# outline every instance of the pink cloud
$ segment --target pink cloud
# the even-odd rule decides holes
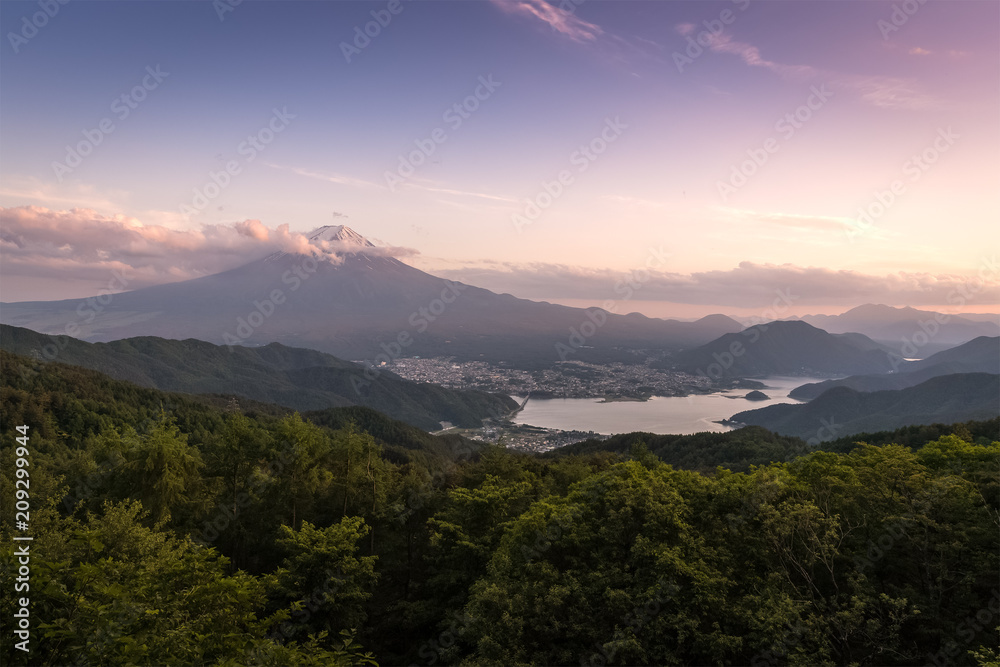
[[[722,33],[710,36],[709,47],[713,52],[735,55],[741,58],[747,65],[767,68],[785,77],[809,77],[814,76],[818,73],[815,68],[803,65],[786,65],[767,60],[761,56],[759,48],[750,44],[733,40],[731,36]]]
[[[578,18],[571,12],[551,4],[543,0],[492,0],[494,4],[506,12],[531,16],[542,21],[547,24],[555,31],[577,42],[592,42],[605,33],[601,27]]]
[[[259,220],[248,220],[241,222],[234,223],[234,228],[240,233],[260,241],[267,241],[269,237],[269,230]]]
[[[678,304],[712,305],[718,307],[753,307],[770,303],[778,291],[794,293],[797,306],[855,305],[868,301],[885,304],[918,306],[950,303],[949,298],[956,294],[973,294],[975,303],[991,304],[1000,302],[1000,282],[995,274],[984,277],[943,274],[900,272],[883,275],[868,274],[849,270],[742,262],[735,268],[685,274],[661,271],[641,271],[643,282],[632,298],[637,301],[667,302]],[[434,271],[436,275],[531,299],[589,299],[614,298],[616,285],[631,278],[628,273],[540,263],[525,264],[485,262],[480,265]]]
[[[0,208],[0,251],[3,255],[0,275],[51,281],[77,282],[106,281],[114,271],[127,272],[130,277],[130,288],[183,280],[225,271],[277,251],[312,255],[337,264],[343,252],[359,252],[359,247],[337,242],[311,242],[304,234],[291,231],[287,223],[271,229],[259,220],[246,220],[229,224],[204,225],[198,229],[178,230],[159,225],[144,225],[140,220],[121,215],[105,216],[88,209],[56,210],[33,206]],[[415,254],[414,250],[392,247],[370,247],[363,250],[365,254],[384,256],[403,256]],[[2,300],[17,300],[7,287]]]

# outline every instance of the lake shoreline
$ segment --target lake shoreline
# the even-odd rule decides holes
[[[730,388],[701,393],[690,393],[683,396],[595,396],[583,398],[555,398],[538,396],[533,391],[526,403],[523,396],[511,395],[522,407],[511,419],[513,423],[553,429],[590,431],[606,435],[633,432],[686,435],[701,432],[724,432],[739,427],[729,419],[740,412],[766,405],[786,403],[797,404],[802,402],[787,396],[794,388],[818,380],[810,377],[778,376],[753,381],[768,390],[768,400],[747,399],[748,393],[744,388]]]

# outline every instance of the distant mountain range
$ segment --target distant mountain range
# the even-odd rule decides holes
[[[764,377],[774,375],[809,376],[836,376],[889,371],[893,369],[893,357],[890,349],[861,334],[831,334],[802,321],[776,321],[750,327],[739,333],[729,333],[705,345],[679,353],[673,359],[674,367],[685,372],[717,378],[748,377]]]
[[[288,347],[276,343],[256,348],[219,346],[192,339],[178,341],[154,337],[140,337],[105,343],[92,344],[64,336],[57,339],[22,328],[0,325],[0,349],[24,356],[52,360],[98,371],[113,378],[160,390],[198,394],[228,394],[281,405],[303,411],[357,405],[373,408],[391,417],[429,431],[440,430],[442,420],[464,427],[479,427],[483,418],[503,416],[517,406],[509,397],[474,391],[461,391],[405,380],[384,369],[371,369],[313,350]]]
[[[987,373],[1000,374],[1000,337],[979,337],[967,343],[938,353],[920,361],[901,361],[897,373],[878,375],[856,375],[845,378],[803,385],[794,389],[788,396],[800,400],[810,400],[835,387],[845,387],[865,392],[902,389],[915,386],[933,377],[959,373]]]
[[[860,392],[845,386],[834,387],[808,403],[802,404],[779,404],[734,414],[730,420],[741,424],[762,426],[776,433],[810,439],[824,440],[858,433],[888,430],[904,426],[992,419],[1000,413],[1000,375],[981,373],[953,374],[932,378],[918,385],[899,390]]]
[[[613,314],[597,308],[581,309],[524,299],[438,278],[382,254],[379,249],[346,226],[327,226],[310,234],[314,243],[332,242],[344,250],[333,263],[302,255],[277,253],[219,274],[92,299],[0,304],[0,322],[50,334],[67,334],[92,342],[151,335],[172,339],[193,338],[215,344],[263,345],[272,342],[324,351],[345,359],[390,359],[402,356],[453,356],[461,360],[480,360],[534,367],[568,359],[598,362],[644,360],[646,350],[676,350],[704,344],[726,333],[741,331],[742,325],[727,316],[712,315],[693,322],[656,319],[637,314]]]
[[[980,336],[1000,336],[1000,316],[979,315],[967,316],[946,314],[905,307],[896,308],[884,305],[866,304],[847,311],[839,315],[807,315],[799,319],[831,333],[857,332],[892,347],[898,355],[908,358],[922,358],[947,348],[967,342]]]

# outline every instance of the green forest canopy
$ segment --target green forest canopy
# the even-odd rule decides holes
[[[425,435],[368,411],[309,415],[221,408],[218,401],[145,389],[89,371],[2,353],[0,498],[14,498],[17,425],[29,425],[32,652],[24,654],[5,641],[3,664],[433,665],[438,664],[721,664],[996,665],[1000,618],[998,535],[1000,528],[1000,421],[914,428],[812,450],[801,441],[756,429],[692,436],[621,436],[605,444],[588,443],[544,457]],[[3,513],[4,587],[13,585],[13,512]],[[14,595],[0,601],[4,637],[11,637]]]

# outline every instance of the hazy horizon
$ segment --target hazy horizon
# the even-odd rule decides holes
[[[1000,113],[999,5],[983,2],[928,3],[897,16],[889,3],[781,3],[746,0],[698,3],[496,0],[471,3],[68,3],[32,32],[35,3],[4,2],[0,16],[10,31],[0,69],[6,93],[0,101],[2,302],[79,298],[104,290],[117,271],[130,275],[128,289],[203,276],[236,267],[320,225],[343,223],[396,249],[398,258],[429,273],[525,298],[574,305],[598,305],[621,296],[623,278],[637,285],[620,311],[689,319],[714,312],[751,316],[767,309],[781,292],[796,296],[782,316],[841,312],[866,302],[958,313],[1000,312],[1000,277],[997,270]]]

